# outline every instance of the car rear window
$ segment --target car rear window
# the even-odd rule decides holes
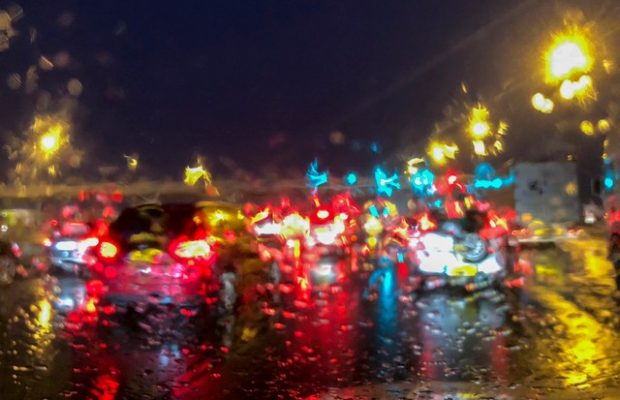
[[[91,230],[89,226],[85,223],[77,222],[68,222],[63,224],[60,231],[63,236],[70,237],[78,237],[86,235]]]

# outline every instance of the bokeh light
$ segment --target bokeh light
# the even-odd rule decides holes
[[[442,165],[446,164],[449,159],[454,159],[459,149],[455,144],[451,144],[442,142],[431,142],[428,148],[428,154],[431,159],[438,165]]]
[[[591,71],[594,61],[589,40],[585,37],[584,33],[576,31],[572,33],[560,35],[555,37],[552,44],[545,56],[546,62],[546,79],[548,83],[553,83],[561,81],[585,74]]]
[[[468,131],[471,137],[476,140],[481,140],[487,138],[491,133],[491,126],[489,120],[489,112],[487,108],[483,105],[479,105],[471,109],[469,120]]]
[[[594,126],[592,122],[587,120],[585,120],[580,123],[580,128],[581,132],[588,136],[590,136],[594,135],[595,131]]]
[[[554,103],[551,99],[547,98],[541,93],[537,93],[532,96],[531,101],[532,105],[534,109],[545,114],[549,114],[553,112],[554,107]]]

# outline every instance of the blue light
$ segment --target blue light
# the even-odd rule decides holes
[[[378,144],[375,142],[373,142],[370,147],[371,152],[372,152],[376,154],[380,152],[380,148]]]
[[[511,169],[509,175],[506,177],[505,177],[503,181],[505,186],[508,186],[513,185],[516,179],[516,175],[514,170]]]
[[[354,186],[357,183],[358,179],[357,175],[353,172],[350,172],[346,174],[344,180],[346,185],[350,186]]]
[[[373,204],[369,207],[369,211],[372,216],[376,218],[379,218],[379,213],[375,204]]]
[[[388,197],[392,196],[394,189],[401,189],[401,184],[400,184],[398,175],[396,172],[388,177],[385,171],[380,167],[376,167],[374,171],[374,176],[378,195],[384,195]]]
[[[605,160],[604,167],[604,177],[603,181],[604,189],[607,191],[611,191],[614,189],[615,185],[616,176],[614,168],[612,162],[609,160]]]
[[[490,180],[496,177],[496,173],[495,170],[489,163],[484,162],[477,165],[474,170],[474,175],[476,180]]]
[[[611,177],[607,177],[604,179],[604,183],[605,189],[609,190],[613,189],[614,185],[614,179]]]
[[[504,177],[495,177],[493,172],[493,178],[478,178],[478,168],[482,165],[486,164],[480,164],[476,170],[476,177],[473,183],[473,187],[477,189],[492,189],[496,190],[513,185],[515,180],[515,174],[512,170],[509,175]],[[489,177],[488,173],[486,176]]]
[[[314,160],[310,165],[308,171],[306,175],[308,182],[308,186],[316,190],[319,186],[326,184],[328,181],[328,172],[318,172],[318,160]]]
[[[434,181],[435,177],[434,173],[428,169],[421,169],[411,176],[410,181],[413,191],[416,195],[424,197],[425,196],[432,195],[435,191]]]
[[[392,270],[393,267],[391,266],[390,270],[386,271],[382,283],[382,289],[383,293],[390,293],[394,291],[394,273]]]

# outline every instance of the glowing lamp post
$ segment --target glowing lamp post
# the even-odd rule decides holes
[[[63,136],[63,130],[58,126],[51,128],[41,135],[39,139],[39,147],[41,155],[45,159],[49,159],[59,152],[64,141],[66,140]]]
[[[561,98],[565,100],[577,99],[582,100],[586,98],[595,96],[592,77],[588,74],[593,70],[594,60],[592,54],[590,42],[583,33],[577,32],[557,36],[548,50],[545,56],[545,79],[547,83],[554,85],[559,85],[559,93]]]

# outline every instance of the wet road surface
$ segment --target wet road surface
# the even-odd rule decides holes
[[[462,290],[442,289],[417,295],[404,290],[396,273],[387,273],[373,291],[366,290],[369,276],[358,272],[340,284],[313,291],[301,285],[274,282],[269,271],[254,264],[223,285],[221,291],[201,308],[188,308],[151,304],[127,310],[107,309],[95,314],[73,311],[87,301],[82,280],[71,276],[29,278],[0,289],[0,391],[2,399],[71,398],[116,399],[317,398],[383,397],[398,398],[617,398],[620,391],[619,306],[612,266],[606,259],[606,245],[603,239],[587,237],[555,246],[525,250],[521,256],[533,271],[522,291],[486,289],[467,295]]]

